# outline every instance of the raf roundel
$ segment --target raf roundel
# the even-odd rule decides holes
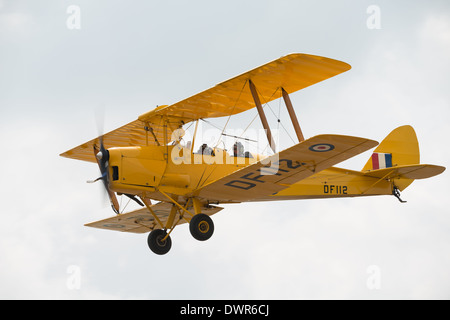
[[[116,224],[112,223],[114,224],[105,224],[102,226],[106,228],[117,229],[123,228],[126,226],[122,224]]]
[[[309,146],[309,150],[316,152],[325,152],[330,151],[334,149],[334,145],[330,144],[316,144],[310,147]]]

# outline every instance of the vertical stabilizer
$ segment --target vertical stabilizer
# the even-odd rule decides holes
[[[364,172],[381,169],[405,165],[420,164],[420,155],[418,142],[416,134],[413,128],[409,124],[395,129],[381,142],[365,165],[362,171]],[[399,190],[403,190],[413,182],[413,179],[396,179],[395,184]]]

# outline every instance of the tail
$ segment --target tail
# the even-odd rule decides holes
[[[408,125],[395,128],[379,145],[375,150],[365,165],[362,171],[367,175],[384,179],[388,179],[393,182],[393,188],[402,191],[407,187],[416,179],[428,178],[443,172],[446,168],[439,166],[420,164],[420,155],[419,146],[416,134],[413,128]]]

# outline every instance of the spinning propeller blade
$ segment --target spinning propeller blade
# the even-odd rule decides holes
[[[109,185],[110,178],[109,175],[109,154],[108,150],[104,147],[103,140],[103,136],[100,136],[99,139],[100,144],[100,148],[94,144],[94,153],[101,172],[101,177],[95,180],[102,180],[110,200],[111,206],[113,210],[116,214],[119,214],[119,204],[116,196],[114,192],[110,190]]]

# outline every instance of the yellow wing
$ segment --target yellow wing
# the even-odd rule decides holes
[[[173,131],[185,124],[198,119],[227,116],[239,113],[255,107],[252,96],[248,87],[248,80],[252,80],[258,90],[262,102],[269,102],[280,97],[276,93],[282,86],[289,94],[344,72],[350,69],[350,65],[340,61],[318,56],[303,54],[290,54],[221,83],[212,88],[169,106],[160,106],[140,116],[134,121],[108,133],[103,136],[105,147],[121,147],[165,144],[170,138]],[[62,154],[60,156],[81,160],[95,162],[93,150],[93,145],[98,143],[98,138],[89,141]]]
[[[266,159],[244,168],[205,186],[195,194],[210,201],[231,202],[249,201],[266,199],[270,196],[288,187],[292,184],[330,167],[376,146],[379,142],[363,138],[339,135],[317,135]],[[273,164],[268,163],[269,159]]]
[[[221,117],[239,113],[255,107],[253,98],[248,87],[248,80],[252,80],[258,90],[262,102],[269,102],[281,96],[275,94],[282,86],[289,94],[349,70],[352,66],[340,61],[318,56],[303,54],[290,54],[221,83],[209,89],[172,105],[150,111],[138,117],[142,121],[147,121],[156,116],[174,116],[184,119],[194,120],[204,118]]]
[[[145,233],[155,229],[161,228],[147,208],[143,208],[128,213],[116,215],[117,216],[86,224],[85,226],[116,231],[136,233]],[[169,218],[169,215],[174,205],[166,202],[160,202],[150,207],[164,226],[165,226]],[[203,207],[201,212],[208,215],[212,215],[222,210],[222,207],[213,206]],[[187,219],[179,220],[178,225],[188,222],[187,221],[190,217],[185,217]],[[194,214],[194,208],[187,209]],[[180,218],[176,217],[177,221]]]

